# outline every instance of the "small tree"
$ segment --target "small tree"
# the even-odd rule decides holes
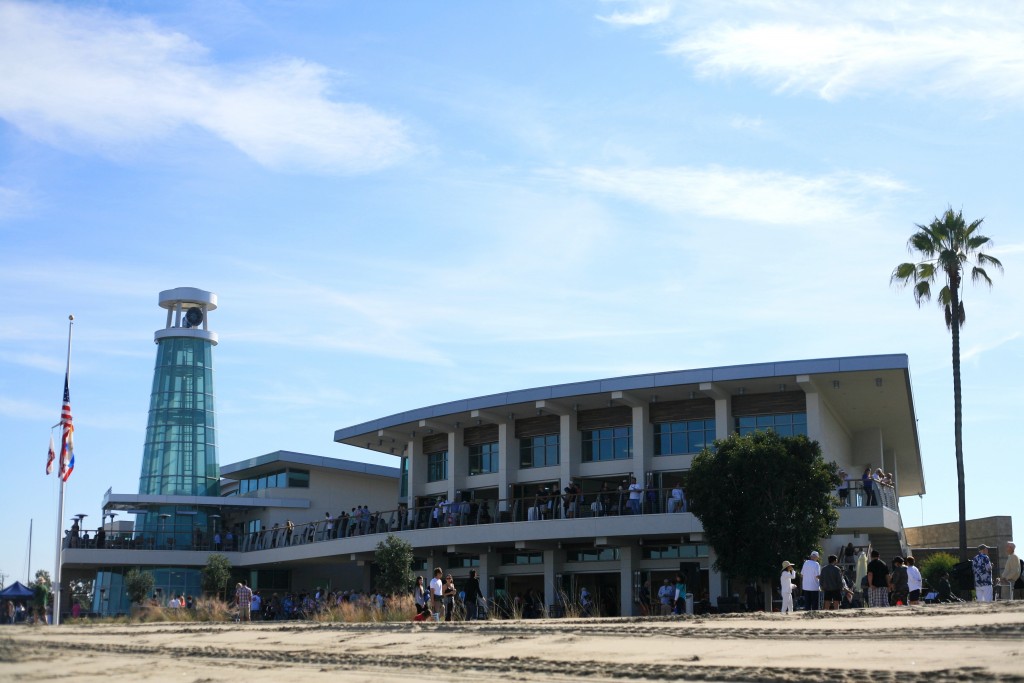
[[[138,568],[133,568],[126,573],[124,579],[124,585],[125,591],[132,602],[141,605],[147,596],[152,592],[155,582],[154,578],[149,572],[143,571]]]
[[[230,578],[232,566],[229,559],[223,554],[214,553],[208,556],[206,564],[202,570],[202,586],[205,593],[211,595],[219,597],[225,589]]]
[[[409,592],[412,588],[414,580],[412,569],[413,555],[412,545],[392,534],[390,534],[376,546],[374,562],[377,566],[379,587],[384,594],[395,595]]]
[[[731,576],[751,581],[774,582],[784,559],[797,561],[817,546],[819,539],[832,535],[838,520],[834,490],[839,481],[837,464],[824,462],[819,444],[804,436],[784,437],[770,431],[741,436],[735,434],[716,443],[716,451],[706,449],[695,457],[687,480],[691,511],[702,523],[707,540],[716,552],[715,568]]]
[[[33,592],[33,606],[42,613],[45,613],[47,605],[51,602],[52,588],[52,582],[48,571],[42,569],[38,569],[35,575],[35,580],[28,586]]]
[[[950,553],[940,552],[929,556],[922,562],[919,568],[927,586],[933,590],[938,591],[942,577],[948,574],[951,588],[955,593],[963,589],[952,570],[958,562],[957,558]],[[972,588],[968,585],[967,589]]]

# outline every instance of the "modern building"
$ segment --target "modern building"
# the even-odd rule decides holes
[[[93,611],[107,614],[127,611],[121,578],[130,566],[150,569],[164,593],[199,594],[199,571],[212,551],[225,552],[237,571],[263,590],[373,588],[373,551],[386,533],[395,533],[413,545],[418,572],[438,566],[460,578],[477,569],[487,596],[502,604],[539,604],[543,610],[557,609],[587,589],[603,615],[633,615],[641,585],[683,573],[692,593],[711,602],[742,590],[714,570],[715,550],[705,542],[702,526],[675,493],[697,452],[732,433],[770,429],[786,435],[804,434],[820,443],[825,456],[850,473],[849,490],[834,537],[820,541],[829,554],[852,544],[856,549],[877,548],[886,557],[908,550],[899,508],[899,498],[923,494],[925,489],[907,355],[885,355],[793,361],[664,372],[518,390],[424,407],[337,430],[333,440],[394,458],[395,468],[279,451],[218,468],[215,432],[212,349],[217,340],[206,324],[218,301],[212,293],[181,287],[161,293],[159,303],[168,311],[166,327],[156,333],[158,355],[138,494],[105,494],[102,505],[111,533],[102,540],[69,537],[64,557],[64,576],[98,579]],[[869,468],[892,473],[895,486],[880,486],[872,495],[861,488],[860,473]],[[632,477],[644,488],[634,503],[627,489]],[[136,515],[129,531],[116,517]]]
[[[309,584],[354,584],[361,588],[365,582],[360,563],[302,552],[307,542],[326,540],[328,520],[343,513],[342,506],[364,506],[375,510],[393,506],[398,486],[399,469],[280,451],[220,468],[217,453],[213,350],[219,340],[209,328],[209,315],[219,306],[216,293],[185,287],[160,292],[158,302],[166,312],[165,327],[154,334],[157,350],[138,494],[105,493],[102,505],[102,519],[95,535],[86,532],[83,519],[76,519],[63,552],[65,586],[75,579],[96,579],[92,612],[107,614],[127,612],[129,605],[123,589],[123,575],[132,567],[144,567],[154,575],[156,587],[163,596],[201,594],[201,569],[212,551],[226,552],[240,576],[244,575],[254,587],[271,590]],[[280,551],[286,546],[295,548],[281,565]],[[289,521],[295,529],[284,540]],[[70,611],[71,599],[61,601]]]
[[[429,566],[437,564],[458,574],[476,567],[495,595],[540,594],[549,605],[586,587],[607,614],[633,614],[640,585],[684,572],[693,591],[713,602],[740,590],[714,571],[714,549],[705,544],[699,520],[672,502],[672,491],[701,449],[730,434],[770,429],[786,435],[803,434],[821,443],[824,455],[851,475],[848,505],[841,508],[837,534],[821,541],[828,552],[848,546],[879,548],[887,557],[907,549],[898,503],[900,497],[924,494],[925,488],[907,356],[888,355],[795,361],[657,373],[527,389],[428,406],[337,430],[335,441],[399,457],[402,471],[402,529]],[[860,487],[860,473],[870,467],[893,473],[895,487],[880,487],[873,497]],[[621,492],[631,476],[643,484],[642,515],[626,514],[628,493]],[[580,486],[569,507],[565,490],[572,480]],[[486,521],[476,518],[480,509],[488,512]]]

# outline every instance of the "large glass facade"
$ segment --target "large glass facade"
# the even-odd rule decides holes
[[[497,442],[474,445],[468,447],[468,474],[473,475],[499,472],[499,446]]]
[[[714,419],[654,423],[654,456],[697,453],[706,448],[711,448],[715,439],[716,429]]]
[[[213,383],[212,344],[207,340],[188,337],[168,337],[159,339],[139,486],[139,494],[213,496],[218,495],[219,470],[217,454]]]
[[[448,450],[437,452],[427,454],[427,482],[433,482],[447,480]]]
[[[542,467],[555,466],[559,464],[559,433],[545,435],[520,438],[520,467],[525,469]]]
[[[632,459],[632,426],[621,426],[582,431],[582,462],[592,462]]]
[[[807,424],[806,413],[788,413],[783,414],[748,416],[736,416],[736,431],[742,436],[758,431],[774,431],[781,436],[807,435]]]

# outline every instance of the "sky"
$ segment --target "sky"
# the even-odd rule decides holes
[[[183,285],[217,292],[215,382],[221,465],[281,449],[398,466],[398,461],[332,442],[334,430],[412,408],[529,387],[648,372],[837,356],[906,353],[909,358],[928,493],[900,501],[905,526],[957,520],[950,337],[939,309],[889,285],[893,267],[906,260],[909,235],[951,206],[982,225],[1006,273],[990,271],[994,287],[967,286],[962,348],[967,517],[1010,515],[1021,525],[1016,437],[1024,354],[1020,295],[1024,290],[1024,195],[1019,188],[1024,129],[1024,7],[1019,3],[893,2],[522,0],[515,2],[152,1],[0,2],[0,305],[0,455],[6,490],[0,520],[0,571],[8,583],[54,566],[58,484],[44,473],[48,437],[60,416],[69,314],[75,315],[70,387],[77,466],[67,485],[65,510],[97,526],[104,492],[137,493],[155,352],[152,334],[165,325],[157,293]]]

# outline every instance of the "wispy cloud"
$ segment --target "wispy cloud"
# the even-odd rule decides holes
[[[55,412],[52,407],[45,407],[28,402],[23,399],[14,399],[3,396],[0,396],[0,415],[14,419],[43,420],[54,418]]]
[[[2,221],[23,214],[29,207],[29,202],[28,197],[24,192],[8,187],[0,186],[0,221]]]
[[[586,190],[614,195],[673,213],[692,213],[705,216],[775,224],[811,224],[847,218],[855,214],[867,195],[882,192],[896,192],[904,189],[901,183],[887,176],[849,173],[836,173],[814,177],[777,172],[770,172],[712,166],[705,168],[680,167],[642,168],[607,168],[583,167],[566,170],[551,170],[543,173]]]
[[[597,15],[599,20],[609,24],[620,26],[648,26],[662,23],[671,16],[672,8],[669,3],[659,3],[646,6],[632,12],[614,12],[609,15]]]
[[[857,94],[890,92],[1024,104],[1024,6],[1013,1],[978,4],[922,2],[870,2],[838,4],[803,1],[748,0],[724,5],[720,3],[677,2],[670,20],[658,24],[656,37],[665,43],[667,52],[690,60],[698,74],[706,77],[748,75],[779,91],[810,92],[830,101]],[[647,10],[663,7],[664,2],[652,3]],[[643,16],[643,8],[630,13]]]
[[[324,66],[289,57],[257,65],[228,65],[217,63],[205,47],[187,36],[143,19],[126,17],[108,12],[42,4],[0,3],[0,115],[31,137],[62,147],[123,154],[143,144],[195,126],[225,140],[261,164],[274,169],[313,172],[365,173],[399,162],[413,151],[402,121],[361,104],[339,102],[327,97],[336,76]],[[5,201],[0,193],[0,216]]]

